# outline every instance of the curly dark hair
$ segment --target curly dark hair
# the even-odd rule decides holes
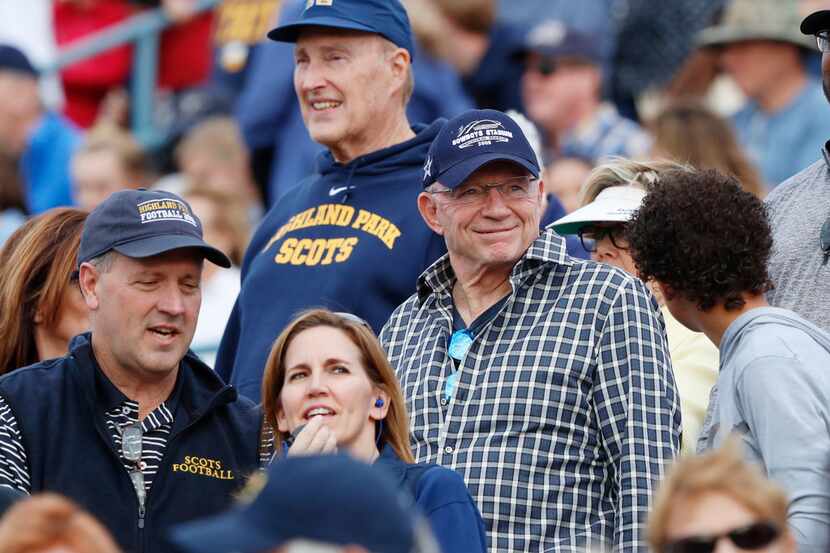
[[[629,250],[643,280],[657,280],[705,311],[722,302],[727,310],[738,309],[744,305],[742,293],[761,294],[773,287],[766,268],[772,245],[771,231],[764,205],[756,196],[743,190],[738,181],[715,170],[689,171],[671,170],[661,177],[662,184],[646,196],[641,207],[628,226]]]

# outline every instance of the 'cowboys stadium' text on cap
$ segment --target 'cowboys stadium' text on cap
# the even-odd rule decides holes
[[[479,168],[489,163],[497,161],[507,161],[520,165],[538,179],[540,171],[536,154],[518,124],[508,114],[495,110],[486,109],[468,111],[448,121],[431,144],[424,169],[423,187],[426,187],[437,181],[451,189],[460,185]]]

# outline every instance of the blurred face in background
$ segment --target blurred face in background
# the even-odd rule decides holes
[[[204,241],[219,249],[225,254],[230,256],[234,246],[234,239],[232,235],[224,229],[220,221],[221,216],[219,212],[221,208],[214,202],[203,196],[194,196],[185,196],[194,213],[199,217],[203,227],[203,237]],[[211,264],[207,264],[204,269],[209,269]]]
[[[793,62],[793,57],[798,55],[797,46],[766,40],[750,40],[724,45],[720,60],[723,68],[733,79],[745,95],[753,99],[761,98],[770,88],[776,85],[782,71],[789,70]]]
[[[76,203],[83,209],[90,211],[106,199],[114,192],[125,189],[135,187],[115,150],[102,149],[94,151],[80,152],[73,158],[71,167]]]
[[[580,207],[580,191],[592,168],[586,161],[574,158],[562,158],[549,165],[545,170],[545,176],[544,180],[546,192],[554,195],[560,202],[567,213],[573,212]]]
[[[522,97],[528,116],[548,133],[567,131],[576,124],[575,113],[579,113],[578,106],[584,105],[586,97],[598,100],[601,82],[601,72],[598,67],[586,61],[572,58],[552,58],[536,53],[530,53],[527,58],[525,71],[522,80]]]
[[[30,136],[42,113],[40,104],[37,80],[29,75],[14,71],[0,70],[0,148],[5,153],[14,157],[18,156],[25,150]]]
[[[761,527],[752,525],[759,524],[767,525],[771,522],[759,516],[730,496],[720,492],[710,491],[691,496],[681,497],[672,508],[666,528],[666,543],[679,545],[673,551],[680,553],[689,553],[711,550],[699,544],[681,547],[679,540],[699,538],[706,540],[717,539],[711,553],[738,553],[742,551],[751,551],[755,553],[795,553],[795,543],[787,528],[777,528],[777,532],[772,533]],[[735,536],[738,544],[726,535],[730,533]]]

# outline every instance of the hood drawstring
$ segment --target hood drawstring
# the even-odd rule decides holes
[[[339,203],[343,204],[347,203],[350,196],[350,191],[356,187],[351,184],[356,170],[360,162],[355,162],[349,171],[343,196]]]

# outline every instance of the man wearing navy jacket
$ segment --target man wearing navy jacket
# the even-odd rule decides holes
[[[328,149],[319,157],[317,172],[292,189],[270,210],[251,242],[242,269],[242,288],[227,327],[217,359],[217,371],[250,399],[259,399],[262,373],[271,345],[286,323],[301,309],[316,306],[355,313],[379,331],[394,308],[414,291],[417,276],[446,250],[442,240],[423,223],[416,208],[427,150],[443,123],[410,127],[405,110],[414,85],[411,73],[412,38],[407,14],[400,2],[385,0],[309,0],[299,20],[276,27],[269,35],[272,40],[295,43],[294,85],[305,124],[314,140]]]
[[[172,193],[135,190],[115,192],[86,218],[78,255],[78,281],[90,314],[90,332],[73,337],[68,355],[11,372],[0,379],[0,485],[25,493],[49,491],[66,495],[101,520],[127,553],[162,553],[169,551],[163,539],[167,526],[216,513],[230,506],[233,495],[259,466],[260,414],[252,403],[240,397],[189,350],[201,302],[200,281],[204,258],[225,268],[231,265],[225,254],[203,242],[201,224],[185,201]]]

